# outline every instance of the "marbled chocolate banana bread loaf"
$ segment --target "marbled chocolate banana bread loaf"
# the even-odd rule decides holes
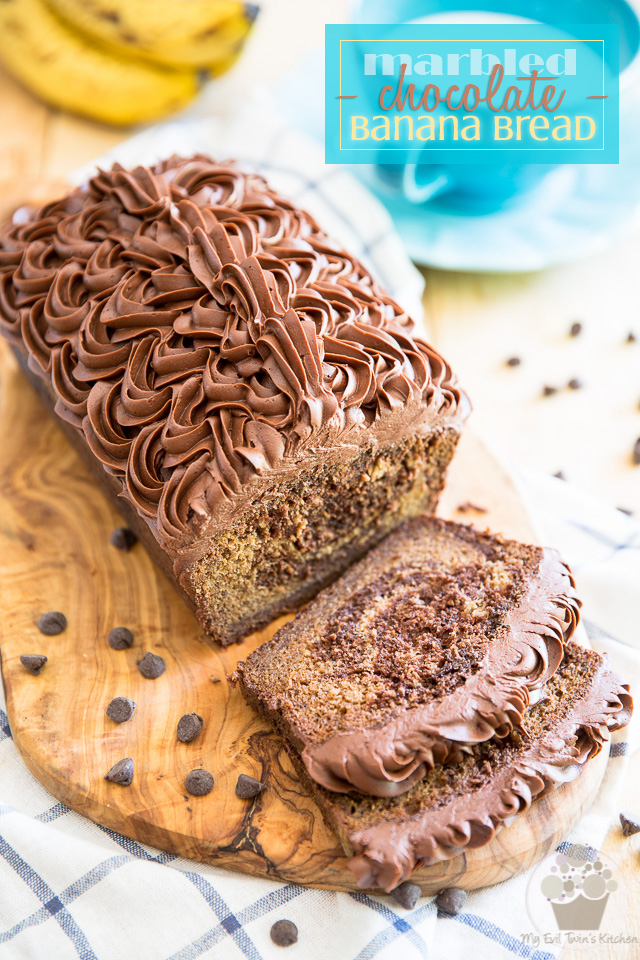
[[[151,168],[101,170],[87,185],[39,209],[21,209],[0,233],[0,326],[32,381],[49,402],[98,477],[116,494],[129,522],[193,606],[203,627],[221,643],[233,642],[311,597],[406,518],[434,510],[468,405],[445,361],[416,335],[410,318],[376,284],[365,268],[328,237],[309,215],[273,192],[261,178],[198,155],[188,159],[172,158]]]

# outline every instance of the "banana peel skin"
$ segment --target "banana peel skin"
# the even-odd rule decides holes
[[[31,92],[53,106],[112,125],[128,126],[157,120],[186,106],[197,94],[203,77],[223,73],[237,60],[255,17],[256,7],[231,0],[0,0],[0,63]],[[113,34],[118,34],[121,42],[110,43]]]
[[[157,119],[185,106],[196,94],[199,88],[197,75],[192,71],[172,71],[140,61],[124,59],[87,43],[84,37],[68,29],[41,0],[0,0],[0,61],[27,88],[49,104],[111,124],[128,125]]]
[[[146,59],[176,69],[208,69],[215,74],[222,72],[220,65],[235,59],[248,35],[258,12],[257,5],[231,0],[46,0],[51,9],[62,19],[92,40],[97,41],[122,55]]]

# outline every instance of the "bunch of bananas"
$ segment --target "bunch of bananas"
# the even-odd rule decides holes
[[[220,74],[229,68],[238,57],[257,14],[258,6],[233,0],[0,0],[0,61],[26,87],[52,105],[108,123],[126,125],[157,119],[184,106],[197,92],[203,76]]]

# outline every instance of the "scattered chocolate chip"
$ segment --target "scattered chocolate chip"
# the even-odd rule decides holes
[[[506,365],[510,367],[515,367],[520,365],[522,361],[520,357],[516,356],[512,356],[506,360]]]
[[[578,378],[572,378],[567,385],[569,389],[576,390],[583,388],[583,382]]]
[[[194,769],[188,774],[185,780],[185,786],[188,792],[194,796],[203,796],[209,794],[214,785],[214,778],[208,771],[201,769]]]
[[[440,892],[435,901],[438,910],[450,916],[455,916],[460,912],[467,898],[467,894],[464,890],[453,887],[444,890]]]
[[[636,334],[632,331],[630,331],[627,336],[625,342],[628,343],[632,343],[636,342],[637,338]]]
[[[125,786],[128,786],[132,783],[134,771],[134,764],[132,758],[126,758],[117,762],[108,772],[105,777],[106,780]]]
[[[137,542],[137,537],[133,531],[126,527],[118,527],[111,532],[110,539],[110,543],[116,548],[126,552],[130,551]]]
[[[416,884],[407,881],[402,883],[391,892],[392,897],[399,905],[408,910],[413,910],[417,902],[422,895],[421,888]]]
[[[554,394],[558,392],[558,388],[554,386],[550,385],[544,385],[542,391],[542,395],[546,397]]]
[[[620,815],[620,820],[623,836],[628,837],[640,832],[640,817],[634,814],[622,812]]]
[[[143,677],[150,679],[156,679],[165,672],[166,666],[163,658],[148,651],[137,663],[138,668]]]
[[[43,655],[33,654],[31,655],[20,655],[20,661],[21,663],[27,671],[33,675],[39,675],[48,658]]]
[[[553,474],[554,477],[560,480],[566,481],[566,477],[562,470],[559,470]]]
[[[276,945],[284,947],[290,946],[298,941],[298,928],[292,921],[286,920],[280,920],[272,925],[270,932],[271,939]]]
[[[457,511],[461,513],[465,513],[471,511],[479,513],[487,513],[487,508],[475,504],[469,501],[465,502],[457,506]]]
[[[54,636],[60,634],[67,627],[67,620],[63,613],[56,611],[52,611],[42,614],[38,621],[38,627],[42,634]]]
[[[136,705],[133,701],[125,697],[115,697],[108,705],[106,709],[107,716],[116,723],[121,723],[130,720],[133,715]]]
[[[575,337],[579,336],[583,328],[582,323],[578,322],[574,322],[570,327],[569,334],[571,337]]]
[[[214,675],[211,675],[209,679],[213,683],[220,683],[223,679],[219,677]]]
[[[640,438],[638,438],[635,443],[632,454],[632,460],[635,465],[640,465]]]
[[[196,738],[202,730],[203,726],[203,722],[202,717],[194,713],[182,715],[177,726],[177,736],[180,741],[186,743],[190,742]]]
[[[237,781],[235,795],[241,799],[251,799],[263,791],[263,784],[258,780],[250,776],[244,774],[240,774]]]
[[[634,512],[633,510],[626,507],[619,506],[617,509],[620,512],[630,517],[634,516]]]
[[[134,640],[132,632],[127,627],[115,627],[110,632],[108,636],[108,641],[111,647],[116,650],[121,650],[129,648],[133,645]]]

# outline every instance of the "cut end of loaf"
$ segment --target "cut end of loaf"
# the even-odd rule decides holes
[[[280,482],[256,497],[242,516],[212,540],[206,554],[184,570],[181,582],[193,596],[199,619],[208,634],[225,646],[264,626],[282,614],[293,611],[332,581],[401,523],[422,513],[433,514],[444,482],[445,473],[458,439],[458,432],[447,428],[425,437],[416,437],[381,447],[368,448],[341,462],[333,461]]]

